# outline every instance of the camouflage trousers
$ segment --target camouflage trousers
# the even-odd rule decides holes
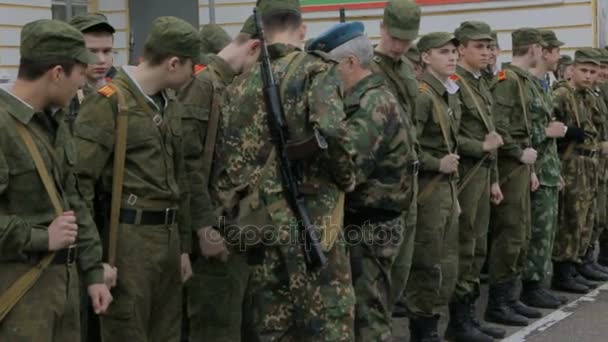
[[[553,251],[553,260],[560,261],[579,262],[589,246],[591,241],[595,216],[595,203],[597,180],[597,161],[587,157],[577,156],[563,161],[562,168],[562,175],[566,184],[565,188],[560,198],[558,228]]]
[[[190,342],[212,341],[217,342],[236,342],[241,341],[241,333],[243,306],[245,299],[245,294],[249,279],[249,268],[246,255],[235,251],[230,254],[226,263],[214,258],[208,259],[199,256],[193,263],[193,276],[188,282],[186,287],[187,295],[187,308],[190,330]]]
[[[418,201],[418,216],[412,265],[406,288],[406,306],[410,317],[431,317],[438,314],[448,303],[453,293],[457,278],[458,266],[458,206],[456,190],[456,184],[443,178],[428,197]],[[420,190],[424,189],[430,180],[430,175],[420,177]]]
[[[347,223],[347,240],[349,244],[349,248],[353,282],[357,301],[355,309],[355,331],[356,341],[387,341],[391,339],[392,308],[390,304],[390,298],[392,294],[392,276],[391,271],[403,243],[404,223],[402,217],[385,222],[372,224],[368,223],[361,224],[352,222]]]
[[[121,224],[119,228],[117,248],[116,266],[119,273],[117,285],[112,291],[114,300],[108,311],[100,320],[103,341],[156,342],[180,342],[182,310],[182,296],[180,246],[178,229],[176,225],[164,226],[125,225]]]
[[[459,218],[459,245],[458,278],[451,301],[457,302],[461,301],[468,296],[475,296],[479,291],[480,282],[479,278],[487,253],[487,245],[488,227],[490,216],[490,170],[486,167],[480,167],[467,185],[459,195],[459,201],[462,212]]]
[[[331,250],[326,254],[328,261],[327,266],[320,270],[307,270],[301,246],[293,241],[278,245],[257,247],[259,256],[252,257],[249,250],[250,260],[256,259],[255,264],[250,264],[251,278],[246,297],[245,337],[245,341],[266,342],[280,341],[285,342],[295,342],[306,341],[317,342],[352,341],[354,337],[355,294],[352,284],[350,265],[344,237],[340,236]]]
[[[498,284],[510,281],[518,277],[522,271],[525,263],[531,227],[530,184],[530,169],[524,165],[505,162],[511,164],[506,170],[502,169],[500,171],[505,178],[501,179],[501,189],[505,198],[501,204],[492,208],[491,212],[492,232],[492,244],[489,257],[489,284]]]
[[[599,160],[598,167],[598,181],[596,201],[595,222],[591,242],[591,244],[595,244],[600,238],[603,232],[608,226],[608,179],[607,175],[608,171],[608,159],[603,158]]]
[[[541,185],[536,192],[532,193],[532,216],[531,236],[528,250],[526,264],[522,276],[522,280],[543,282],[546,277],[550,276],[550,266],[555,236],[557,231],[559,192],[558,186],[545,186]]]
[[[50,265],[33,287],[25,295],[0,324],[0,341],[13,342],[53,342],[76,341],[80,340],[79,299],[79,282],[76,266]],[[14,283],[20,275],[32,268],[35,264],[1,262],[0,267],[0,293],[4,293],[8,287]]]

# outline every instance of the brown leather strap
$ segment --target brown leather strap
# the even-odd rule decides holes
[[[440,129],[449,154],[454,153],[453,147],[451,145],[448,135],[448,129],[446,121],[445,122],[445,117],[442,113],[442,109],[443,105],[438,97],[432,90],[427,87],[423,87],[422,91],[429,95],[431,97],[434,107],[433,114],[439,123]]]
[[[467,92],[470,93],[472,99],[479,113],[479,115],[487,130],[490,132],[494,130],[493,127],[488,120],[489,119],[487,110],[483,110],[483,108],[479,102],[475,93],[467,80],[461,75],[457,74],[459,80]]]

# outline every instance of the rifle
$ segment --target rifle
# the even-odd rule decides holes
[[[309,215],[307,204],[298,187],[298,182],[301,169],[290,159],[287,148],[290,136],[280,96],[279,87],[274,78],[271,63],[260,16],[254,7],[254,16],[257,36],[261,43],[260,67],[263,86],[264,101],[267,113],[267,120],[272,142],[275,146],[278,158],[282,185],[288,203],[298,219],[298,226],[303,229],[304,237],[303,251],[306,259],[307,268],[312,269],[322,268],[327,264],[327,260],[321,248],[318,237]]]
[[[340,19],[340,23],[345,23],[346,21],[345,8],[343,7],[341,7],[339,11]]]

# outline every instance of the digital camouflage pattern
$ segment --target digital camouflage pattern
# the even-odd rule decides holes
[[[553,251],[553,260],[558,261],[578,262],[580,257],[585,253],[590,243],[594,219],[594,201],[597,189],[597,155],[593,157],[580,155],[583,151],[596,150],[598,141],[598,131],[593,121],[593,112],[589,104],[592,94],[587,89],[575,90],[566,82],[561,82],[556,85],[553,93],[554,99],[554,114],[556,118],[570,127],[577,127],[585,130],[585,140],[580,142],[570,142],[566,145],[561,147],[560,153],[562,161],[562,176],[565,180],[566,186],[560,197],[559,226]]]
[[[287,340],[312,339],[326,341],[349,341],[353,338],[354,308],[355,300],[348,257],[340,237],[329,252],[327,268],[319,271],[307,270],[300,244],[294,240],[297,229],[292,212],[284,197],[276,159],[268,159],[274,146],[269,139],[266,108],[262,97],[260,69],[256,68],[236,80],[227,91],[227,97],[241,99],[224,105],[225,120],[218,148],[217,181],[213,183],[213,190],[221,204],[229,221],[248,210],[264,211],[265,221],[256,224],[270,230],[263,243],[251,247],[260,258],[252,267],[251,289],[247,292],[252,301],[250,326],[254,335],[264,341],[275,341],[281,337]],[[307,186],[307,202],[311,218],[324,235],[331,226],[332,214],[338,203],[340,192],[353,187],[355,182],[355,171],[352,150],[345,131],[341,84],[332,61],[314,53],[306,53],[296,66],[288,66],[292,59],[304,53],[293,47],[282,44],[273,44],[268,47],[274,73],[279,83],[286,82],[282,101],[292,140],[310,135],[315,127],[327,140],[328,148],[303,164],[303,181]],[[231,234],[224,235],[231,243],[238,243],[239,229],[234,242]],[[293,69],[290,80],[283,80],[289,67]],[[246,196],[256,198],[246,204],[240,203]],[[318,325],[319,329],[309,329],[311,325]]]
[[[491,109],[493,101],[491,92],[485,79],[474,75],[459,65],[456,74],[452,79],[461,87],[459,92],[462,111],[461,121],[458,134],[458,141],[460,160],[459,172],[461,180],[472,172],[473,176],[458,196],[462,212],[459,218],[459,248],[458,279],[452,300],[461,302],[465,297],[478,293],[479,283],[479,275],[487,254],[487,239],[490,214],[490,184],[498,181],[496,154],[489,155],[483,151],[483,142],[487,134],[495,130]],[[480,167],[475,171],[474,166],[481,162]]]
[[[457,278],[458,266],[458,214],[459,208],[456,189],[457,175],[439,175],[439,159],[449,153],[458,153],[458,133],[461,116],[461,106],[457,91],[453,92],[458,87],[453,81],[449,81],[452,88],[450,94],[443,83],[427,72],[421,78],[420,92],[416,101],[416,123],[417,135],[421,149],[420,154],[421,168],[419,183],[421,193],[427,192],[427,187],[432,187],[428,196],[423,199],[418,199],[418,213],[414,252],[411,270],[405,293],[407,308],[411,318],[432,317],[440,313],[443,306],[447,305],[452,295]],[[446,142],[439,121],[444,121],[448,141]],[[435,177],[441,177],[437,183],[432,184]]]
[[[64,210],[75,210],[79,229],[77,241],[79,253],[77,262],[78,272],[75,266],[50,265],[35,285],[13,309],[0,326],[0,341],[38,341],[47,342],[68,340],[76,341],[80,338],[79,321],[79,273],[85,286],[104,282],[101,262],[102,250],[97,230],[89,212],[78,191],[76,178],[73,172],[76,155],[64,112],[60,111],[53,114],[49,111],[35,113],[33,109],[11,94],[7,88],[0,88],[0,209],[0,277],[0,294],[7,290],[20,276],[33,267],[48,250],[48,226],[57,216],[39,176],[32,158],[16,129],[16,121],[25,124],[31,132],[47,168],[59,187]],[[58,307],[64,308],[59,312]]]
[[[550,273],[550,265],[554,241],[557,230],[557,225],[561,164],[557,150],[556,139],[546,137],[545,129],[553,119],[553,111],[552,98],[549,91],[542,88],[539,80],[537,87],[542,101],[533,103],[535,110],[531,111],[532,146],[538,151],[538,158],[535,166],[535,170],[540,183],[539,189],[531,195],[531,230],[529,247],[527,253],[527,259],[522,276],[523,281],[537,281],[542,282]]]
[[[608,225],[608,214],[606,210],[608,205],[608,158],[600,155],[598,162],[598,175],[597,173],[598,183],[595,209],[595,222],[591,242],[592,246],[596,243],[601,235]],[[590,98],[592,101],[591,107],[593,111],[593,117],[594,123],[598,129],[600,141],[608,141],[608,106],[604,98],[603,90],[599,87],[592,91],[592,95]]]
[[[509,65],[498,74],[497,81],[491,88],[495,101],[492,110],[495,120],[497,131],[503,137],[504,145],[499,149],[498,164],[501,188],[505,199],[501,204],[492,208],[491,218],[493,235],[489,261],[490,284],[505,283],[516,278],[522,270],[526,259],[526,252],[530,236],[531,222],[530,191],[530,168],[519,161],[525,148],[531,145],[531,124],[532,113],[539,110],[541,101],[537,86],[537,78],[525,70],[513,65]],[[522,99],[520,95],[519,84],[521,84]]]
[[[372,74],[361,80],[346,96],[344,102],[350,135],[355,149],[357,167],[359,168],[355,190],[346,196],[345,223],[350,244],[351,266],[353,273],[353,281],[357,298],[355,327],[356,341],[386,341],[391,339],[392,309],[390,303],[392,292],[392,278],[391,269],[401,247],[404,225],[401,217],[414,200],[413,193],[413,183],[415,179],[411,172],[406,172],[414,147],[408,139],[407,131],[402,118],[401,107],[384,82],[381,76]],[[381,214],[373,214],[374,210],[383,213],[392,212],[396,215],[392,218],[379,222]],[[352,238],[350,232],[357,232]]]

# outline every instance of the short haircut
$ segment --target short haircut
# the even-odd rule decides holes
[[[79,64],[86,67],[86,64],[82,63],[71,57],[57,57],[42,61],[34,60],[21,57],[18,72],[18,79],[29,81],[34,81],[39,79],[47,72],[51,69],[57,66],[61,66],[68,77],[72,72],[75,66]]]
[[[284,13],[279,13],[265,17],[264,16],[263,21],[264,29],[269,32],[274,32],[287,31],[294,30],[300,27],[303,21],[301,16],[302,15],[290,12]]]
[[[188,60],[192,58],[182,56],[178,56],[172,53],[161,52],[149,47],[145,47],[144,50],[143,59],[148,62],[151,66],[157,66],[161,64],[166,60],[174,57],[178,57],[180,61],[183,65]]]
[[[360,62],[362,67],[369,70],[373,57],[373,48],[371,43],[369,39],[366,35],[363,35],[358,37],[354,38],[330,51],[329,53],[332,58],[339,60],[346,58],[351,55],[356,57]]]

